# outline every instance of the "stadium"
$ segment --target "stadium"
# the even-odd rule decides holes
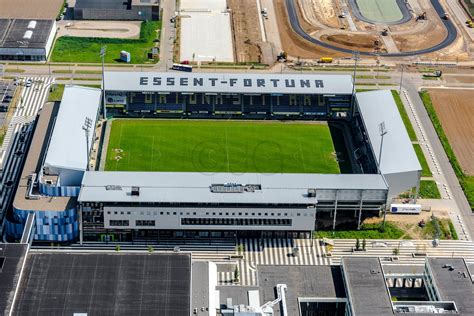
[[[351,75],[287,74],[131,73],[127,72],[106,72],[104,82],[107,120],[100,119],[102,92],[98,89],[67,85],[60,105],[46,105],[40,115],[7,227],[10,238],[18,238],[30,213],[35,215],[35,241],[136,241],[149,240],[252,237],[309,237],[314,230],[350,223],[358,228],[365,217],[379,215],[398,194],[419,186],[421,169],[390,91],[354,92]],[[384,134],[379,133],[383,124]]]

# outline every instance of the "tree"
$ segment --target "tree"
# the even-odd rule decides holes
[[[398,254],[399,256],[400,251],[399,247],[397,247],[393,249],[393,255],[397,256]]]
[[[365,252],[366,248],[366,239],[364,238],[362,242],[362,248]]]
[[[240,273],[239,272],[238,266],[236,264],[234,271],[234,280],[235,282],[239,282]]]
[[[148,246],[148,252],[151,253],[155,250],[154,249],[152,246]]]
[[[120,245],[116,245],[115,248],[116,251],[119,252],[121,248]]]
[[[356,240],[356,242],[355,247],[356,251],[360,250],[360,241],[358,237]]]

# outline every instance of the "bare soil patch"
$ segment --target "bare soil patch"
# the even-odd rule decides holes
[[[260,31],[258,11],[256,1],[227,0],[227,4],[231,10],[231,17],[233,32],[233,36],[236,59],[239,62],[261,62],[261,52],[259,46],[261,43],[262,39]]]
[[[437,21],[427,21],[427,24],[425,28],[423,28],[423,32],[418,32],[413,34],[393,35],[392,37],[400,51],[411,51],[418,50],[431,47],[439,43],[446,37],[447,33],[446,29]]]
[[[58,14],[64,0],[0,0],[0,18],[4,18],[29,19],[54,19]]]
[[[380,47],[379,52],[386,52],[386,49],[384,48],[382,43],[377,35],[361,34],[335,34],[333,35],[325,35],[321,36],[321,40],[325,41],[338,46],[346,48],[355,48],[361,51],[374,52],[376,47]]]
[[[293,31],[290,25],[285,4],[285,0],[275,0],[274,4],[275,6],[275,11],[277,18],[281,41],[283,49],[291,56],[298,56],[304,59],[312,59],[327,56],[335,57],[350,56],[350,55],[323,48],[303,39]],[[299,17],[300,23],[305,32],[310,33],[320,30],[311,25],[302,18],[299,12]]]
[[[474,110],[474,90],[460,90],[438,89],[430,89],[429,91],[432,101],[434,107],[456,156],[461,166],[467,175],[474,175]]]

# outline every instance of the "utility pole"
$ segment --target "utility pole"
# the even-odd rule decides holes
[[[351,101],[351,105],[352,113],[351,117],[354,117],[355,111],[355,94],[356,84],[357,68],[358,62],[360,58],[359,55],[360,55],[359,51],[353,51],[354,66],[353,75],[353,83]]]
[[[86,142],[86,160],[87,164],[86,167],[86,171],[89,171],[89,134],[93,123],[91,118],[87,117],[86,117],[83,125],[82,128],[85,132]]]
[[[105,88],[105,84],[104,65],[104,61],[106,53],[106,46],[102,46],[100,52],[100,56],[102,59],[102,83],[103,109],[103,116],[104,120],[107,120],[106,109],[106,105]]]
[[[401,74],[399,88],[399,93],[401,96],[402,85],[403,79],[404,69],[404,65],[401,65]]]
[[[383,120],[379,125],[379,130],[381,138],[380,148],[379,152],[378,163],[378,173],[381,174],[381,161],[382,155],[383,141],[384,137],[388,132],[385,127],[385,123]]]

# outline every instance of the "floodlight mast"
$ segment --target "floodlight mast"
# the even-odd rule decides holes
[[[87,117],[86,117],[83,125],[82,128],[85,132],[86,142],[86,163],[87,163],[86,167],[86,171],[89,171],[89,134],[93,123],[91,118]]]
[[[106,109],[105,87],[105,82],[104,65],[104,61],[106,53],[106,46],[102,46],[100,50],[100,55],[102,63],[102,94],[103,98],[102,102],[103,110],[103,117],[106,121],[107,118]]]
[[[380,123],[379,124],[379,130],[381,138],[380,148],[379,152],[378,163],[378,173],[381,174],[381,161],[382,155],[383,141],[384,137],[388,132],[386,129],[384,120]]]

